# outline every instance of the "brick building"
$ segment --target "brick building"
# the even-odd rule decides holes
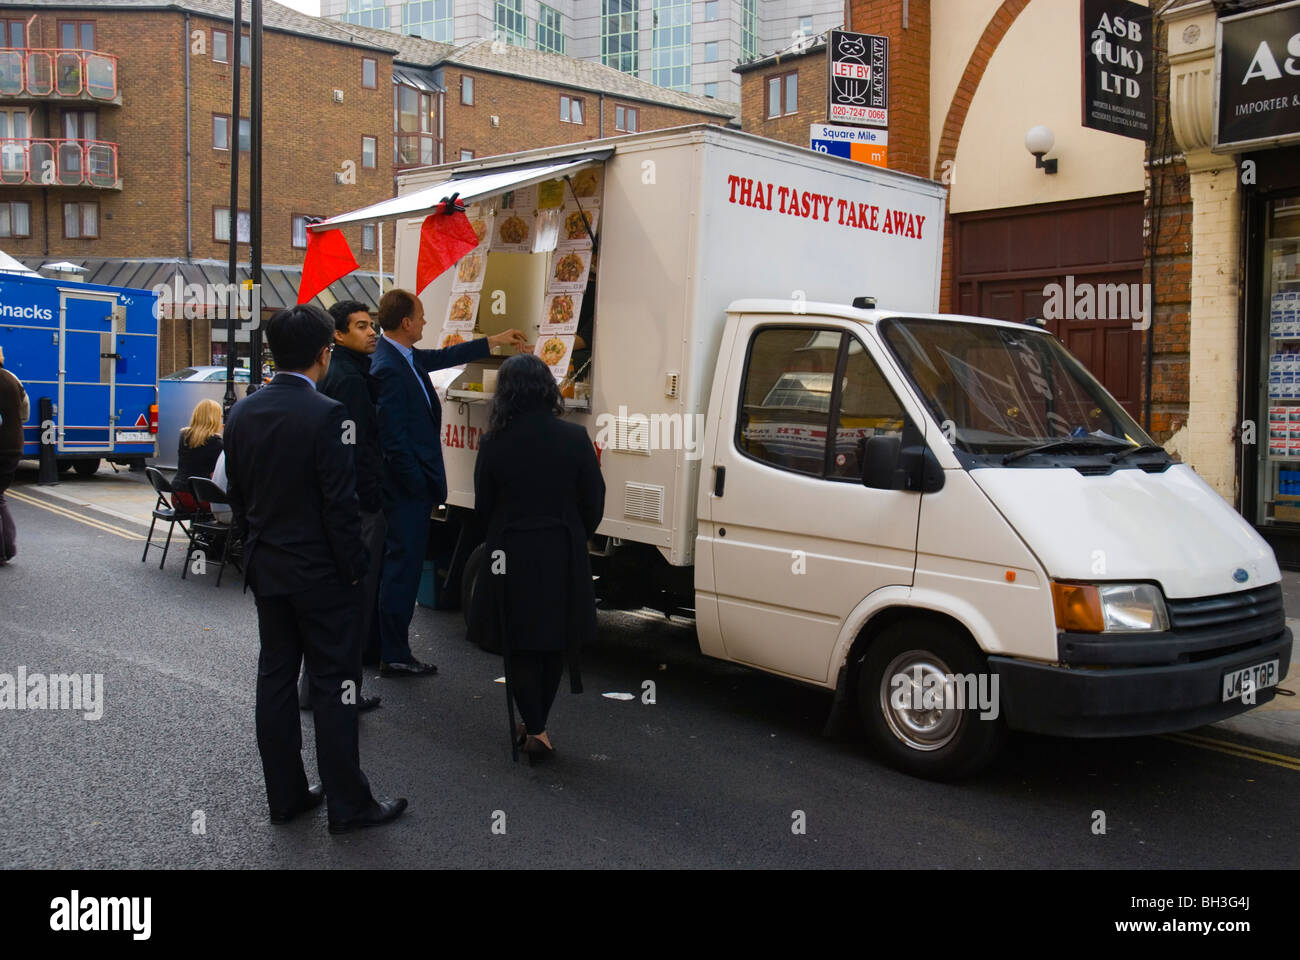
[[[605,136],[705,122],[728,123],[736,114],[734,105],[657,86],[601,64],[489,40],[476,40],[459,47],[415,37],[399,37],[383,30],[335,24],[361,39],[394,46],[395,84],[408,89],[397,91],[395,106],[397,121],[395,156],[398,169],[600,138]]]
[[[241,206],[235,220],[243,276],[248,276],[249,41],[244,40],[241,118],[231,121],[232,3],[200,0],[167,5],[141,0],[70,3],[38,1],[0,6],[6,29],[0,108],[6,117],[0,199],[11,211],[7,231],[0,229],[0,247],[34,267],[55,259],[83,265],[82,279],[148,288],[180,273],[188,283],[225,283],[228,252],[231,152],[241,150]],[[306,238],[301,217],[392,195],[392,165],[386,122],[391,104],[391,51],[347,34],[333,25],[268,2],[264,18],[262,304],[269,309],[292,301]],[[162,372],[224,354],[224,328],[208,331],[208,320],[163,317],[159,359]],[[324,297],[349,295],[375,296],[376,250],[358,227],[349,238],[363,270],[371,273]],[[374,127],[373,145],[362,139]]]
[[[82,280],[148,288],[160,283],[226,284],[231,226],[239,243],[240,277],[248,276],[248,115],[251,49],[244,28],[240,118],[230,117],[234,47],[231,0],[80,0],[32,0],[21,4],[0,4],[0,248],[34,268],[63,259],[83,267]],[[267,0],[263,15],[262,306],[267,310],[294,302],[307,239],[305,221],[393,196],[395,171],[455,159],[593,138],[621,130],[729,120],[733,111],[724,103],[660,88],[598,64],[487,42],[460,48],[307,16]],[[159,372],[222,360],[226,330],[205,318],[162,317]],[[344,231],[361,268],[320,295],[322,304],[344,297],[375,303],[384,242],[377,225],[365,224]],[[233,224],[229,215],[230,169],[235,150],[240,152],[240,202]],[[237,344],[247,344],[247,331],[237,331]]]

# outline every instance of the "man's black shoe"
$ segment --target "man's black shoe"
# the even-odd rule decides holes
[[[373,801],[368,809],[358,816],[348,820],[340,821],[330,820],[328,828],[331,834],[342,834],[361,829],[383,825],[392,822],[402,814],[407,806],[407,798],[400,798],[393,800]]]
[[[358,712],[365,712],[373,709],[379,706],[382,698],[379,696],[365,696],[363,695],[357,704]]]
[[[291,809],[284,811],[270,811],[270,823],[277,825],[287,824],[299,815],[319,807],[324,799],[323,789],[319,784],[308,788],[307,794],[303,797]]]
[[[429,675],[437,675],[437,669],[435,665],[423,663],[413,658],[412,660],[404,663],[381,663],[380,675],[384,677],[395,677]]]

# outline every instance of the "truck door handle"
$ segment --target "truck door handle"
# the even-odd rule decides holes
[[[100,356],[101,359],[122,359],[121,354],[115,353],[101,353]]]
[[[725,487],[726,467],[715,465],[715,475],[714,496],[720,498],[723,496]]]

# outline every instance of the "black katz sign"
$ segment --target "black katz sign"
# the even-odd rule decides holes
[[[884,127],[888,127],[889,59],[889,42],[887,37],[840,31],[830,31],[828,54],[829,73],[828,82],[828,122]]]
[[[1124,0],[1082,0],[1083,68],[1084,73],[1082,123],[1087,127],[1145,141],[1150,138],[1153,100],[1153,65],[1152,14],[1149,8]]]
[[[1215,146],[1239,146],[1300,138],[1300,3],[1291,3],[1259,13],[1221,19],[1219,23],[1218,111],[1216,117]]]

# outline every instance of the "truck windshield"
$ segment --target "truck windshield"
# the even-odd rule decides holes
[[[956,449],[976,456],[1012,454],[1047,445],[1053,455],[1112,453],[1152,445],[1151,440],[1124,409],[1056,338],[1037,329],[924,318],[891,318],[881,322],[883,338],[934,417]]]

